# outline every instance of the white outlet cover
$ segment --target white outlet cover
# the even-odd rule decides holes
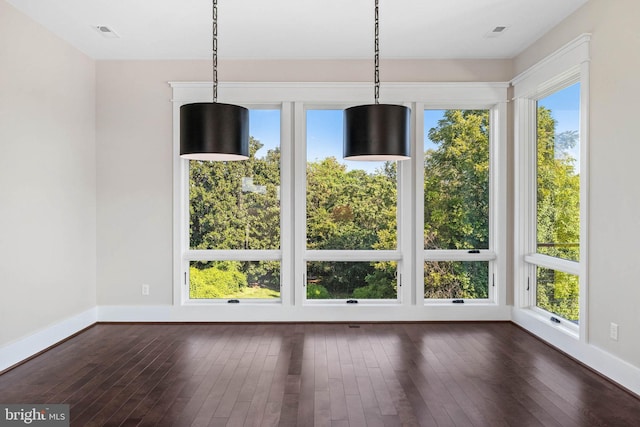
[[[613,340],[617,341],[618,339],[618,325],[615,323],[611,323],[610,326],[610,338]]]

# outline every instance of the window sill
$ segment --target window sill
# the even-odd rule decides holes
[[[522,308],[517,310],[518,312],[524,315],[525,319],[523,319],[527,325],[521,325],[530,330],[530,328],[526,326],[534,323],[539,327],[547,328],[561,333],[566,336],[579,341],[580,336],[579,331],[579,325],[573,323],[565,319],[560,319],[562,323],[555,323],[550,320],[552,316],[557,317],[550,313],[537,308]]]
[[[237,303],[229,303],[228,301],[234,298],[227,299],[213,299],[191,300],[191,299],[183,301],[181,305],[184,306],[218,306],[222,305],[229,306],[236,306],[259,305],[282,305],[282,300],[280,299],[275,300],[253,299],[242,299]]]

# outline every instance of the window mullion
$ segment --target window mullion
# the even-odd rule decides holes
[[[294,244],[294,279],[292,284],[293,294],[293,302],[295,306],[302,306],[305,297],[306,287],[306,263],[305,259],[306,253],[306,183],[306,114],[303,102],[295,102],[293,105],[293,132],[294,142],[293,147],[294,169],[294,186],[293,190],[294,194],[294,234],[293,238]]]
[[[281,300],[283,305],[290,306],[294,304],[295,291],[294,286],[295,282],[294,269],[295,261],[293,257],[295,250],[294,232],[293,227],[295,223],[295,209],[293,197],[294,170],[293,166],[294,146],[293,140],[294,136],[293,102],[283,102],[281,106],[280,122],[281,132],[281,139],[280,143],[281,150],[280,209],[280,221],[281,239],[280,243],[281,253]]]
[[[282,259],[282,250],[186,250],[183,255],[183,259],[186,261],[277,261]]]
[[[413,155],[414,187],[415,201],[412,209],[414,216],[414,229],[413,234],[415,237],[411,258],[414,263],[414,267],[413,271],[414,279],[412,289],[412,302],[421,307],[424,303],[424,265],[425,261],[424,246],[424,144],[424,140],[426,133],[423,111],[425,110],[425,104],[421,102],[415,104],[414,110],[415,122],[415,139]]]
[[[495,252],[491,250],[478,250],[478,252],[466,250],[423,250],[424,258],[425,261],[492,261],[498,258]]]

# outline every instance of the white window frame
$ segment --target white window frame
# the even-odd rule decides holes
[[[492,124],[496,129],[491,136],[497,138],[492,194],[506,195],[506,111],[508,83],[389,83],[381,86],[381,100],[385,103],[406,105],[412,109],[412,160],[405,161],[399,168],[398,249],[394,251],[357,251],[345,259],[341,251],[306,251],[306,214],[303,207],[306,202],[306,149],[301,149],[305,143],[306,108],[339,108],[370,103],[374,89],[370,83],[223,83],[219,85],[219,100],[252,108],[281,106],[281,251],[220,251],[203,253],[188,250],[188,236],[184,229],[188,226],[188,200],[184,199],[186,179],[184,160],[179,157],[179,108],[185,103],[210,101],[212,93],[211,82],[172,82],[173,95],[174,257],[174,298],[172,317],[178,319],[208,321],[409,321],[432,320],[510,320],[512,307],[506,305],[506,197],[495,197],[492,203],[494,243],[493,254],[481,254],[495,258],[496,292],[492,301],[475,304],[453,304],[436,307],[423,304],[422,241],[422,203],[416,203],[417,188],[422,188],[422,173],[416,173],[421,163],[416,160],[416,141],[423,141],[423,110],[428,108],[493,109]],[[363,300],[358,304],[343,304],[306,302],[303,283],[307,260],[369,261],[384,260],[398,261],[398,272],[402,272],[402,284],[397,300]],[[281,301],[242,301],[240,305],[208,300],[194,301],[188,299],[188,282],[183,279],[191,258],[196,259],[281,260]]]
[[[515,281],[515,293],[514,316],[516,321],[532,330],[538,331],[545,328],[552,328],[565,336],[585,341],[587,336],[588,312],[588,268],[588,231],[589,133],[588,119],[589,91],[589,34],[583,34],[518,76],[513,80],[515,108],[515,190],[516,196],[515,213],[514,248],[516,252],[514,261]],[[537,161],[537,101],[576,83],[580,84],[580,260],[576,262],[537,253]],[[579,306],[580,318],[578,326],[536,306],[536,267],[565,272],[579,277]],[[550,322],[550,316],[561,319],[561,323]]]
[[[506,193],[506,102],[487,104],[471,104],[460,101],[452,101],[446,104],[426,103],[418,104],[421,114],[419,122],[423,137],[416,146],[416,159],[424,159],[424,136],[427,130],[424,126],[424,110],[489,110],[489,249],[480,249],[478,253],[469,253],[469,250],[424,250],[423,238],[418,239],[415,252],[420,255],[416,264],[416,274],[423,282],[424,272],[424,263],[430,261],[485,261],[489,263],[488,274],[488,298],[464,299],[464,304],[493,305],[506,304],[506,252],[507,248],[506,231]],[[416,162],[416,198],[417,204],[416,229],[422,237],[424,236],[424,162]],[[438,299],[424,298],[424,285],[421,285],[417,300],[419,304],[430,305],[452,304],[452,299]]]

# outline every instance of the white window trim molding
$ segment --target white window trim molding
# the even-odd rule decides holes
[[[514,248],[516,252],[514,258],[514,322],[537,334],[541,330],[554,330],[561,333],[544,333],[552,338],[551,343],[563,349],[571,347],[570,341],[574,339],[583,344],[588,343],[588,236],[589,188],[589,52],[590,34],[582,34],[521,74],[513,79],[515,102],[514,126],[515,144],[515,165]],[[580,262],[555,258],[536,253],[536,171],[535,167],[536,151],[535,137],[537,128],[536,100],[577,82],[581,83],[580,103]],[[549,322],[549,316],[534,307],[533,288],[530,278],[535,276],[537,266],[561,271],[579,276],[579,294],[580,320],[578,328],[568,322],[558,324]]]
[[[512,79],[511,83],[514,87],[514,98],[541,98],[547,95],[555,89],[562,86],[568,86],[563,81],[582,70],[582,65],[590,61],[589,46],[592,34],[586,33],[577,37],[531,67]]]

